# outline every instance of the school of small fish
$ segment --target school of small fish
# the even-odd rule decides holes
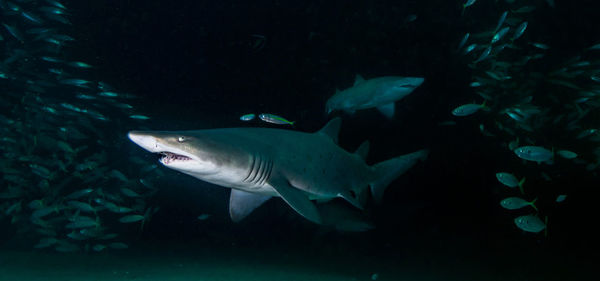
[[[508,155],[513,155],[523,165],[534,169],[521,169],[525,171],[540,170],[536,173],[519,172],[521,181],[513,173],[501,171],[495,174],[499,183],[510,188],[503,191],[514,193],[517,186],[522,197],[510,196],[503,198],[500,205],[505,209],[517,211],[530,205],[536,213],[518,216],[513,220],[516,227],[527,232],[539,232],[546,229],[548,208],[554,208],[566,199],[566,194],[544,194],[539,182],[551,182],[553,174],[557,174],[555,165],[572,165],[595,175],[600,162],[600,137],[597,126],[597,111],[600,107],[600,48],[598,42],[592,42],[589,46],[569,55],[562,53],[561,59],[556,60],[554,49],[550,42],[545,42],[542,36],[528,32],[536,29],[534,12],[542,5],[546,5],[543,9],[555,9],[554,1],[547,0],[545,4],[534,1],[521,1],[507,0],[494,2],[498,12],[497,22],[480,32],[467,32],[458,39],[458,48],[454,49],[472,70],[472,78],[469,87],[477,98],[485,101],[481,104],[457,104],[450,114],[462,118],[477,119],[483,136],[496,138]],[[478,9],[478,1],[466,0],[462,7],[462,17],[468,17]],[[541,202],[542,209],[535,205],[537,198],[555,198],[554,202]],[[525,197],[536,198],[532,201],[525,201]],[[593,148],[584,150],[578,151],[582,147]],[[525,177],[531,184],[525,185]]]
[[[135,96],[117,92],[106,82],[92,80],[94,68],[92,63],[85,62],[65,51],[76,39],[63,32],[70,24],[68,8],[58,0],[32,1],[19,0],[11,1],[0,0],[0,84],[2,91],[0,98],[0,169],[2,173],[0,180],[0,220],[6,221],[20,233],[26,233],[38,242],[32,242],[32,247],[38,249],[52,249],[59,252],[91,251],[100,252],[109,249],[127,249],[128,244],[116,240],[127,239],[128,233],[137,233],[159,208],[147,205],[146,199],[156,192],[154,175],[148,176],[157,165],[150,166],[139,157],[122,153],[115,155],[114,151],[122,151],[121,144],[114,141],[122,138],[122,132],[150,118],[134,111]],[[137,169],[129,169],[116,163],[137,162]],[[109,122],[118,119],[123,122]]]

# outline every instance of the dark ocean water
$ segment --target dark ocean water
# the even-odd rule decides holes
[[[41,82],[63,80],[45,75],[47,65],[37,58],[49,52],[38,40],[14,40],[7,29],[2,30],[4,49],[0,71],[13,77],[0,82],[8,94],[2,100],[2,115],[23,125],[3,122],[3,134],[24,141],[34,134],[54,136],[60,123],[70,124],[92,137],[76,141],[74,147],[89,146],[73,160],[78,163],[100,151],[108,159],[98,165],[121,171],[131,182],[121,182],[108,176],[86,183],[86,175],[64,184],[62,193],[30,191],[0,201],[5,216],[0,218],[0,249],[7,249],[0,260],[5,274],[18,279],[24,264],[38,258],[43,265],[56,258],[56,266],[64,269],[75,254],[91,261],[78,263],[73,272],[94,268],[98,280],[133,277],[124,273],[106,278],[95,265],[111,264],[111,257],[130,265],[138,280],[161,280],[162,273],[177,280],[272,280],[297,277],[302,272],[315,272],[314,279],[342,276],[342,280],[597,280],[598,247],[597,234],[598,170],[585,167],[598,161],[597,141],[573,137],[585,129],[600,127],[597,103],[581,103],[579,108],[591,112],[577,121],[577,129],[564,129],[560,122],[550,125],[556,116],[576,112],[570,94],[599,91],[600,84],[571,78],[582,90],[526,78],[528,74],[543,73],[580,62],[589,62],[578,75],[589,77],[600,73],[600,51],[584,51],[600,41],[597,1],[556,1],[554,8],[545,1],[477,1],[461,15],[461,1],[128,1],[64,1],[71,24],[58,25],[59,31],[75,38],[52,55],[68,61],[84,61],[94,66],[91,70],[72,70],[73,77],[106,82],[119,94],[130,93],[137,97],[127,101],[135,110],[125,114],[112,106],[92,105],[111,120],[83,125],[82,117],[69,113],[49,122],[30,104],[90,103],[73,98],[77,93],[95,90],[47,86]],[[352,114],[334,113],[343,118],[339,146],[353,152],[365,139],[371,142],[368,165],[424,148],[429,149],[429,156],[387,187],[383,203],[368,210],[376,229],[351,234],[311,223],[297,214],[281,200],[270,200],[240,223],[231,222],[228,211],[229,190],[200,181],[158,165],[159,174],[140,172],[145,166],[156,164],[157,159],[126,139],[127,130],[183,130],[246,126],[278,127],[258,121],[244,123],[238,118],[245,113],[272,112],[297,122],[291,129],[313,133],[330,120],[323,107],[336,90],[352,87],[356,73],[368,78],[393,75],[425,77],[425,82],[411,94],[397,103],[394,119],[387,119],[373,108]],[[161,208],[141,227],[120,224],[114,214],[99,217],[130,249],[96,251],[89,248],[97,242],[76,241],[81,247],[76,254],[57,253],[50,248],[32,249],[41,237],[30,222],[31,209],[24,205],[37,198],[60,203],[66,194],[87,187],[117,193],[120,185],[140,192],[138,178],[151,178],[156,190],[141,199],[123,199],[129,206],[142,205],[140,213],[152,206]],[[516,227],[513,218],[533,212],[504,210],[498,202],[517,193],[498,182],[494,173],[507,170],[526,178],[526,199],[538,198],[539,217],[548,217],[547,234],[524,232]],[[511,34],[520,21],[529,21],[528,29],[512,48],[478,64],[472,64],[484,48],[466,56],[456,49],[465,32],[472,33],[468,45],[492,36],[501,13],[509,10]],[[510,63],[514,78],[489,87],[494,96],[490,113],[482,112],[462,118],[452,116],[451,111],[460,104],[483,101],[468,84],[485,75],[487,65],[499,61]],[[515,138],[534,140],[536,145],[576,150],[585,164],[558,159],[551,165],[523,161],[506,147]],[[549,119],[531,132],[523,131],[501,112],[510,106],[499,101],[508,93],[520,99],[530,95]],[[167,270],[152,277],[136,260],[145,260],[148,267],[159,267],[161,257],[178,264],[211,261],[211,268],[242,271],[239,275],[204,275],[198,266],[178,279]],[[32,160],[10,160],[19,156],[4,153],[2,168],[21,172],[27,183],[37,184],[38,177],[30,173]],[[49,149],[19,148],[47,162],[66,161]],[[521,58],[541,52],[530,45],[536,41],[550,46],[543,57],[523,66],[515,66]],[[0,22],[23,29],[31,28],[16,13],[5,10]],[[37,8],[50,5],[52,1],[12,1],[41,15]],[[70,165],[50,181],[50,189],[73,173]],[[30,59],[17,64],[5,62],[23,48]],[[7,207],[22,201],[21,218],[12,220]],[[48,87],[46,92],[34,91],[27,87],[29,79]],[[273,273],[259,268],[270,265],[277,269],[291,265],[295,270]],[[144,121],[129,119],[126,114],[143,114],[152,118]],[[0,192],[17,185],[4,178]],[[536,7],[529,13],[514,12],[521,6]],[[568,194],[564,203],[554,202],[558,194]],[[498,122],[517,132],[513,134],[497,127]],[[1,152],[11,152],[14,147],[3,143]],[[495,136],[481,134],[480,123]],[[211,215],[205,221],[196,218],[203,213]],[[68,209],[56,217],[74,215]],[[455,125],[441,126],[444,121],[455,121]],[[59,237],[72,231],[58,230]],[[10,10],[9,0],[0,2]],[[47,101],[35,103],[35,96]],[[132,156],[143,162],[132,163]]]

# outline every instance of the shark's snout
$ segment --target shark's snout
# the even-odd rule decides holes
[[[141,131],[130,131],[128,134],[128,138],[133,142],[150,152],[156,153],[161,151],[157,151],[158,147],[156,137],[153,136]]]

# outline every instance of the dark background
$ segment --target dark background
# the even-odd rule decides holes
[[[412,169],[387,189],[383,204],[374,210],[377,228],[367,233],[340,234],[306,222],[279,200],[270,201],[240,224],[230,223],[227,214],[228,191],[167,170],[169,177],[153,199],[162,208],[140,237],[140,241],[176,241],[201,244],[219,249],[238,246],[292,249],[320,253],[354,252],[363,255],[401,255],[406,252],[433,251],[488,257],[512,264],[531,260],[580,265],[590,264],[597,259],[597,233],[592,230],[597,224],[598,180],[579,166],[565,164],[551,167],[523,163],[502,147],[500,140],[479,134],[480,117],[474,116],[461,120],[453,119],[449,112],[457,105],[475,96],[468,86],[471,74],[465,59],[453,52],[465,32],[475,33],[493,28],[502,12],[502,2],[480,1],[461,16],[459,1],[132,1],[77,1],[68,5],[72,13],[74,42],[72,52],[97,66],[99,76],[119,90],[141,96],[136,107],[154,117],[151,129],[195,129],[246,125],[237,119],[244,113],[272,112],[297,121],[298,130],[315,131],[325,123],[324,103],[334,92],[351,86],[357,73],[369,78],[388,75],[425,77],[425,83],[412,94],[397,104],[397,114],[391,122],[373,110],[345,117],[340,138],[342,147],[352,151],[365,139],[371,140],[369,164],[423,148],[431,149],[430,159]],[[526,40],[545,42],[553,47],[550,59],[560,60],[600,41],[597,1],[558,1],[555,10],[538,0],[537,10],[531,14]],[[533,181],[526,183],[540,191],[539,208],[549,216],[549,237],[519,231],[513,224],[514,215],[497,204],[506,194],[506,188],[498,183],[493,174],[508,167],[523,174],[545,171],[564,175],[553,182]],[[567,200],[559,208],[552,202],[559,193],[569,194]],[[265,36],[264,48],[252,48],[257,39],[254,34]],[[458,120],[458,126],[444,127],[436,125],[445,120]],[[208,221],[198,222],[195,217],[202,213],[214,214]],[[404,21],[411,13],[419,16],[413,23]],[[123,149],[136,150],[134,144],[127,144]]]

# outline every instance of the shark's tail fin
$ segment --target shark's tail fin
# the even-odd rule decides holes
[[[429,151],[424,149],[408,154],[396,157],[376,164],[372,167],[375,176],[373,181],[370,186],[372,195],[376,203],[381,203],[385,189],[391,182],[401,175],[419,161],[425,160]]]

